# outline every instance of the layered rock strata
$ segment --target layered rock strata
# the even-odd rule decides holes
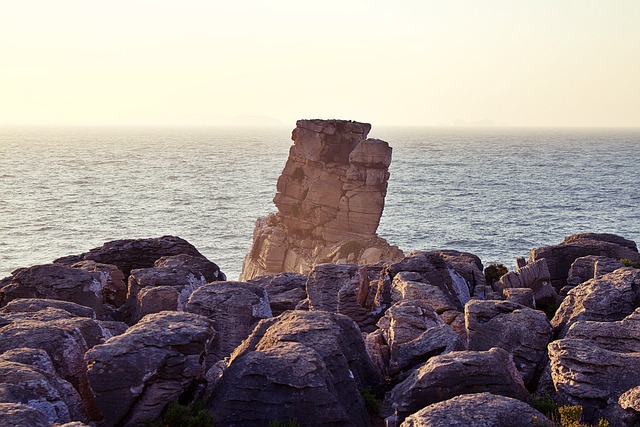
[[[286,272],[308,273],[315,264],[326,262],[374,263],[383,259],[399,259],[403,255],[399,249],[391,246],[376,234],[384,205],[392,151],[387,142],[375,139],[366,139],[371,127],[369,124],[340,120],[299,120],[292,134],[293,145],[290,150],[289,157],[277,184],[277,192],[273,200],[279,212],[257,219],[253,237],[253,246],[245,259],[240,280]]]

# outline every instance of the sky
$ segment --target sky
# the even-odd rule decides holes
[[[236,123],[277,124],[292,126],[298,118],[335,118],[359,120],[379,125],[467,125],[638,127],[640,123],[640,1],[634,0],[338,0],[226,0],[109,0],[0,0],[0,125],[210,125]]]

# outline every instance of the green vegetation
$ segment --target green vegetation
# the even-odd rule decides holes
[[[198,400],[190,406],[185,406],[175,402],[169,404],[160,418],[145,422],[145,427],[213,427],[213,416],[205,409],[203,400]]]
[[[371,387],[367,387],[362,391],[362,396],[364,401],[365,407],[370,416],[379,416],[381,401],[373,394]]]
[[[533,407],[538,411],[543,414],[550,419],[559,419],[560,415],[557,404],[555,402],[551,397],[545,394],[544,396],[540,397],[533,397]]]
[[[604,419],[600,419],[597,424],[593,425],[582,422],[582,414],[583,410],[582,406],[576,405],[569,405],[558,407],[554,401],[555,400],[546,395],[539,398],[533,397],[533,407],[547,417],[552,422],[552,426],[557,427],[610,427],[609,422]],[[538,420],[534,420],[534,425],[541,425]]]
[[[277,420],[271,420],[268,425],[268,427],[298,427],[298,423],[296,418],[290,420],[285,422],[281,422]]]
[[[640,269],[640,262],[634,262],[628,259],[624,258],[623,258],[619,261],[623,262],[621,263],[627,267],[632,267],[638,269]]]
[[[508,268],[502,264],[491,264],[484,269],[484,274],[487,285],[491,285],[498,281],[502,276],[508,272]]]

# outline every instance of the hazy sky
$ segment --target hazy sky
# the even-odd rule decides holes
[[[433,125],[489,119],[499,124],[530,126],[640,126],[640,0],[507,0],[501,1],[463,0],[325,0],[321,1],[289,0],[147,0],[0,0],[0,124],[212,124],[224,122],[223,116],[261,115],[274,117],[291,127],[297,118],[344,118],[371,122],[375,125]]]

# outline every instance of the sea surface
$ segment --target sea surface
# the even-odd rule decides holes
[[[177,235],[189,241],[233,279],[238,277],[245,254],[250,249],[255,218],[275,210],[272,199],[291,144],[291,128],[261,128],[105,129],[97,128],[0,128],[0,278],[17,268],[45,263],[61,256],[80,253],[114,239]],[[410,128],[374,127],[369,136],[386,140],[394,147],[386,206],[377,233],[405,251],[450,248],[475,253],[486,265],[497,261],[513,268],[517,257],[526,256],[531,248],[559,243],[570,234],[584,232],[606,232],[619,234],[640,243],[640,129]]]

